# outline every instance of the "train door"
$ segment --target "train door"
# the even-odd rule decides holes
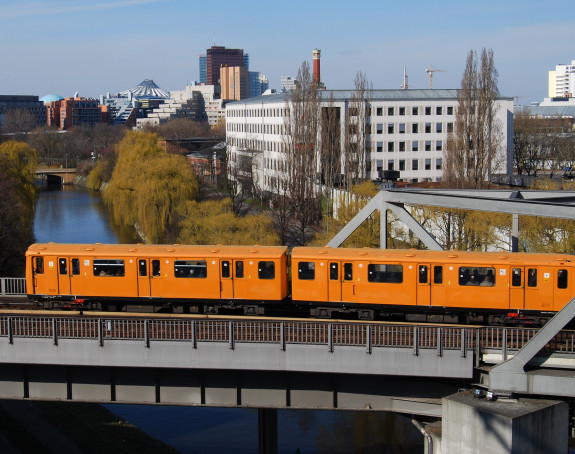
[[[232,271],[233,261],[229,260],[220,260],[220,297],[223,299],[234,299],[234,288],[233,284]]]
[[[349,302],[355,302],[355,290],[354,271],[353,262],[343,262],[343,275],[341,291],[341,297],[342,301]]]
[[[573,286],[572,281],[573,277],[568,275],[574,271],[565,268],[556,268],[554,287],[554,305],[553,310],[560,310],[572,299],[573,295]]]
[[[165,296],[164,289],[167,273],[168,261],[163,262],[159,259],[151,259],[149,265],[150,281],[149,279],[150,287],[150,297],[157,297],[161,298]],[[166,269],[162,269],[163,266]]]
[[[69,261],[70,290],[72,295],[82,295],[84,292],[84,288],[85,280],[80,275],[80,258],[71,258]]]
[[[446,288],[444,284],[444,280],[443,265],[432,265],[432,272],[430,277],[431,283],[431,305],[442,306],[446,306]]]
[[[417,264],[417,280],[416,291],[417,305],[424,305],[429,306],[431,303],[431,266],[428,264]]]
[[[150,279],[151,270],[149,262],[149,259],[143,258],[138,258],[138,297],[150,297],[151,284]]]
[[[337,262],[329,262],[328,290],[328,301],[335,302],[342,302],[342,280],[340,276],[341,274],[341,263]]]
[[[524,283],[525,279],[525,267],[511,267],[510,290],[510,302],[509,309],[525,309],[525,287]]]
[[[48,260],[53,260],[45,257],[39,256],[30,257],[32,261],[31,268],[32,266],[33,284],[34,288],[27,289],[29,294],[56,294],[56,288],[50,289],[50,285],[48,285],[50,278],[47,274],[47,270]]]
[[[68,259],[65,257],[58,257],[58,282],[59,294],[64,295],[71,295],[71,283],[70,276],[68,272]]]

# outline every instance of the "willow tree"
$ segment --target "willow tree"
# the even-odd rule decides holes
[[[36,196],[34,181],[36,162],[36,151],[25,143],[12,140],[0,144],[0,191],[2,195],[0,202],[0,249],[0,271],[3,276],[17,276],[23,274],[24,258],[24,253],[33,239],[32,227]]]
[[[196,199],[199,193],[198,184],[193,175],[185,157],[169,154],[160,146],[156,135],[148,132],[136,132],[130,131],[117,147],[117,161],[110,181],[103,193],[104,201],[111,210],[116,222],[137,227],[147,243],[155,243],[159,241],[171,242],[176,240],[179,220],[177,207],[186,201]]]
[[[458,92],[458,104],[454,128],[454,132],[449,134],[447,139],[444,160],[445,166],[442,180],[447,187],[458,188],[472,188],[476,189],[485,187],[489,182],[492,170],[500,166],[501,128],[496,119],[496,102],[499,95],[497,84],[497,71],[494,65],[493,51],[483,49],[479,63],[475,51],[471,50],[468,54],[466,65],[461,84],[461,88]]]

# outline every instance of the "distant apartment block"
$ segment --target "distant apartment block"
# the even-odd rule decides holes
[[[99,101],[91,98],[73,97],[56,100],[46,103],[47,115],[47,124],[56,127],[60,130],[68,130],[74,127],[85,126],[93,126],[99,123],[106,123],[108,119],[106,106],[100,105]]]
[[[549,72],[549,98],[569,98],[574,97],[575,89],[575,60],[572,60],[571,64],[564,64],[556,65],[555,70]]]
[[[46,123],[46,109],[44,104],[37,96],[19,95],[0,95],[0,126],[4,125],[4,118],[7,112],[11,110],[22,110],[31,114],[35,119],[37,126],[44,126]]]
[[[225,100],[236,100],[238,101],[249,97],[249,72],[243,67],[230,67],[227,66],[220,68],[221,98]]]
[[[281,92],[286,92],[295,89],[295,88],[297,84],[297,80],[294,78],[290,76],[281,76],[280,83],[280,87]]]
[[[444,167],[444,151],[448,134],[453,131],[457,106],[457,90],[372,90],[367,123],[368,134],[363,175],[367,178],[376,180],[384,170],[399,171],[400,180],[408,182],[441,181]],[[286,113],[290,107],[286,103],[286,93],[282,93],[226,104],[226,140],[232,155],[249,153],[255,156],[254,177],[263,190],[272,191],[271,183],[281,165],[284,149],[288,139],[285,135]],[[503,136],[499,159],[501,165],[493,172],[508,173],[512,168],[512,124],[513,98],[500,97],[496,104],[496,120],[500,123]],[[322,90],[321,95],[323,100],[322,109],[327,107],[333,94],[333,105],[329,106],[338,110],[339,123],[337,127],[342,138],[341,149],[344,154],[346,146],[344,142],[346,117],[354,115],[350,110],[351,91],[335,90]]]

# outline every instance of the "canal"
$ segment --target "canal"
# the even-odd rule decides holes
[[[278,453],[285,454],[302,453],[423,453],[423,438],[408,417],[391,413],[294,410],[279,410],[278,415]],[[211,454],[226,452],[243,454],[256,453],[258,449],[258,420],[257,411],[253,409],[127,405],[123,404],[111,404],[104,406],[152,436],[186,454]],[[65,187],[61,190],[44,190],[39,193],[34,223],[34,233],[36,242],[95,243],[131,243],[139,241],[133,232],[123,230],[110,221],[98,193],[72,187]]]

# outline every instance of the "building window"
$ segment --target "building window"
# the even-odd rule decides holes
[[[388,123],[388,127],[387,130],[388,134],[393,134],[394,132],[394,123]]]
[[[430,123],[426,123],[425,126],[425,133],[431,133],[432,124]]]
[[[400,123],[399,126],[399,133],[401,134],[405,134],[406,130],[406,126],[405,123]]]
[[[418,107],[412,107],[412,115],[418,115],[419,110]]]
[[[404,171],[405,169],[405,160],[401,159],[403,160],[399,160],[399,169],[400,171]]]
[[[399,144],[399,150],[400,152],[404,152],[405,150],[405,143],[404,141],[400,141]]]
[[[393,152],[394,150],[394,142],[388,142],[387,151],[389,152]]]
[[[427,158],[429,159],[425,159],[425,170],[431,170],[431,159]]]
[[[412,133],[418,133],[418,123],[413,123],[412,126]]]
[[[383,150],[383,142],[377,142],[376,145],[376,151],[378,152],[382,152]]]
[[[443,131],[443,124],[441,123],[436,123],[436,132],[438,133],[442,133]]]
[[[378,116],[382,116],[383,114],[383,108],[379,107],[376,110],[376,115]]]
[[[378,134],[382,134],[383,132],[383,124],[376,124],[376,133]]]
[[[412,162],[412,170],[418,170],[418,161],[417,159],[413,159]]]
[[[395,170],[394,169],[394,161],[392,160],[388,160],[388,164],[387,169],[391,171]]]
[[[443,141],[440,140],[436,141],[436,151],[442,151],[442,142]]]
[[[448,106],[447,109],[447,115],[453,115],[453,106]]]
[[[394,114],[394,107],[388,107],[388,114],[389,116],[393,116]]]
[[[431,142],[432,141],[429,140],[425,141],[425,151],[431,151]]]
[[[399,114],[400,116],[404,116],[405,114],[405,107],[399,107]]]
[[[432,107],[429,106],[425,107],[425,115],[431,115],[431,108]]]
[[[447,133],[452,133],[454,128],[454,124],[450,122],[451,123],[447,123]]]
[[[436,107],[436,115],[442,115],[442,108],[443,107],[440,106]]]
[[[412,151],[417,152],[415,151],[419,151],[419,141],[412,141]]]
[[[442,168],[442,158],[437,158],[436,161],[436,170],[441,170]]]

